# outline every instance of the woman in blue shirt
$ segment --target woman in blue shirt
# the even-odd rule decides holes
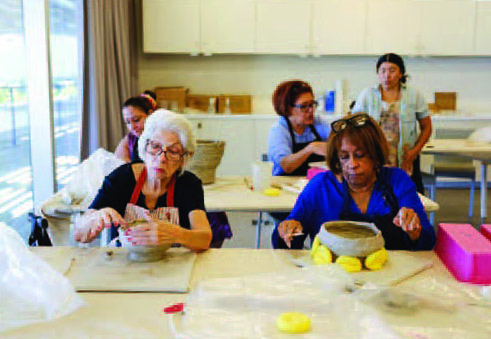
[[[329,124],[326,120],[319,117],[314,117],[314,113],[318,103],[314,100],[313,91],[309,84],[300,80],[282,82],[276,89],[273,95],[273,104],[276,112],[280,117],[270,131],[268,142],[268,159],[273,162],[273,175],[307,176],[308,163],[313,162],[324,161],[326,146],[325,141],[329,133]]]
[[[389,146],[389,152],[388,165],[399,167],[409,174],[416,185],[418,192],[425,194],[420,169],[419,153],[429,138],[432,132],[432,125],[427,105],[421,93],[415,89],[406,85],[407,76],[403,59],[397,54],[389,53],[380,57],[376,66],[379,82],[377,86],[365,89],[359,96],[352,110],[353,113],[364,112],[373,117],[381,126],[388,140]],[[418,134],[418,125],[420,130]]]
[[[332,122],[332,129],[327,146],[327,164],[331,170],[317,175],[311,180],[299,196],[292,212],[273,232],[273,247],[278,248],[286,248],[301,249],[307,235],[313,240],[324,222],[339,220],[346,220],[372,222],[379,228],[384,238],[387,249],[422,250],[429,250],[433,248],[436,239],[434,230],[425,213],[414,184],[403,170],[393,167],[385,167],[388,151],[388,144],[383,132],[375,121],[366,114],[357,114]],[[303,235],[292,236],[299,233]]]

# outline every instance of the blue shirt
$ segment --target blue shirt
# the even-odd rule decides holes
[[[303,233],[313,239],[319,231],[322,224],[326,222],[339,220],[343,205],[343,186],[332,172],[328,171],[317,175],[311,180],[300,194],[292,211],[287,219],[299,221],[303,228]],[[399,208],[404,207],[413,209],[418,215],[422,228],[421,234],[417,242],[412,242],[406,233],[406,244],[401,244],[401,247],[408,247],[414,250],[431,250],[435,244],[436,238],[434,230],[428,219],[423,206],[417,194],[415,186],[408,175],[402,169],[391,167],[382,167],[380,177],[386,178],[388,183],[392,186],[393,192],[398,201]],[[376,181],[365,215],[384,215],[390,213],[390,206],[385,200],[380,185]],[[361,213],[354,200],[350,198],[350,211]]]
[[[273,170],[272,174],[276,176],[281,175],[285,173],[280,164],[282,159],[286,156],[293,154],[293,145],[287,123],[284,117],[280,116],[277,121],[270,130],[268,141],[268,159],[273,162]],[[326,117],[314,115],[314,119],[313,124],[323,141],[327,140],[330,130],[330,124]],[[306,127],[303,133],[300,135],[294,132],[295,142],[300,143],[310,142],[315,140],[315,136],[312,132],[310,128]]]

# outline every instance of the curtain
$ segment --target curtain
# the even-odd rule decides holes
[[[121,112],[123,101],[138,92],[137,73],[136,8],[135,0],[83,0],[84,41],[82,66],[83,70],[82,101],[81,159],[86,159],[96,148],[102,148],[113,152],[123,136],[125,130]]]

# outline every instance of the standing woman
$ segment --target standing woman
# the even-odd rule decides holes
[[[273,94],[273,103],[275,111],[280,117],[270,131],[268,142],[268,159],[273,162],[273,175],[278,176],[286,175],[295,176],[306,176],[308,168],[308,163],[313,162],[324,161],[326,153],[326,141],[330,130],[329,123],[320,117],[314,117],[314,113],[317,106],[311,86],[306,82],[299,80],[293,80],[280,83]]]
[[[122,112],[124,121],[129,131],[127,135],[120,142],[115,151],[116,156],[126,162],[141,161],[138,151],[138,138],[142,135],[146,119],[157,107],[156,100],[156,94],[153,92],[148,90],[139,96],[131,97],[124,102]]]
[[[420,159],[419,154],[431,135],[432,131],[432,125],[427,105],[421,93],[415,89],[406,85],[407,76],[403,59],[398,54],[388,53],[379,58],[376,67],[379,82],[377,86],[365,89],[360,94],[352,111],[353,113],[366,112],[376,120],[380,125],[389,142],[389,150],[388,165],[399,167],[409,174],[416,185],[417,191],[423,194],[424,190],[420,168]],[[417,128],[419,124],[419,135]]]

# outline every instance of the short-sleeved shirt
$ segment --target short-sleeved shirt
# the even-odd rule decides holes
[[[293,154],[293,145],[287,123],[284,117],[280,116],[269,132],[268,145],[268,159],[273,162],[273,176],[281,175],[285,173],[280,164],[282,159],[286,156]],[[330,123],[325,117],[314,115],[314,120],[313,124],[319,135],[323,141],[327,139],[330,132]],[[316,138],[310,128],[306,127],[301,135],[294,132],[295,142],[298,143],[304,143],[314,141]]]
[[[430,116],[427,104],[423,96],[418,90],[406,85],[402,85],[399,112],[399,124],[400,140],[398,150],[398,163],[402,164],[402,156],[404,153],[404,148],[412,148],[418,139],[418,121]],[[379,85],[362,90],[351,112],[356,113],[363,112],[370,115],[378,122],[380,122],[380,118],[383,107],[383,103]]]
[[[124,216],[127,204],[129,203],[136,184],[135,176],[131,164],[124,164],[105,177],[103,184],[89,208],[92,209],[101,209],[106,207],[110,207],[117,211],[121,216]],[[196,210],[201,210],[205,211],[204,200],[204,193],[201,180],[192,173],[185,171],[182,174],[177,176],[175,185],[174,198],[174,207],[178,207],[180,226],[190,230],[189,212]],[[162,207],[167,207],[167,193],[164,194],[158,198],[155,208]],[[145,202],[145,196],[141,192],[135,205],[148,209]]]
[[[299,221],[303,228],[303,233],[313,239],[319,231],[321,225],[326,222],[339,220],[343,205],[343,185],[330,170],[316,175],[307,185],[298,198],[292,211],[287,219]],[[433,248],[436,238],[434,230],[428,219],[423,206],[417,194],[415,185],[404,171],[398,168],[390,167],[381,167],[379,177],[390,185],[398,202],[399,208],[404,207],[413,209],[418,216],[422,227],[420,237],[416,243],[412,242],[406,233],[405,244],[390,244],[390,248],[421,250],[429,250]],[[389,203],[385,199],[381,185],[376,181],[365,214],[371,216],[388,214],[391,210]],[[352,198],[349,207],[351,212],[362,213]]]

